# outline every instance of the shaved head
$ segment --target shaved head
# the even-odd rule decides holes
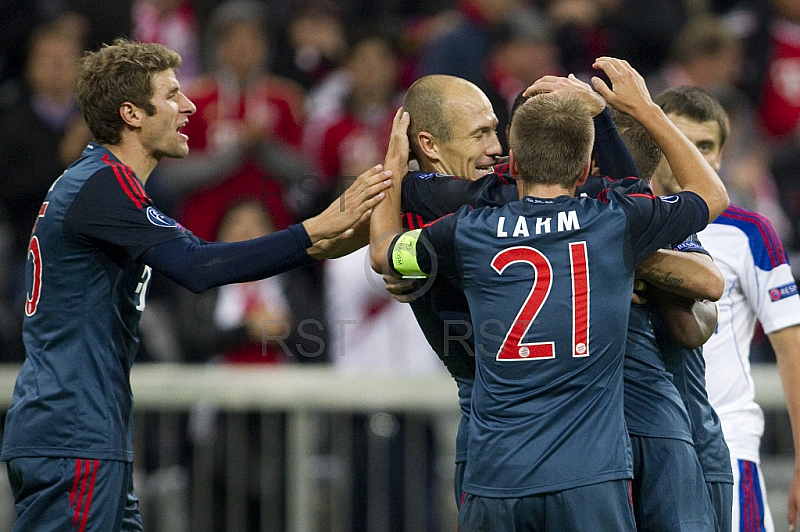
[[[428,132],[440,142],[447,143],[453,138],[453,120],[459,111],[460,104],[473,99],[482,99],[486,97],[480,89],[472,83],[461,78],[445,75],[431,75],[420,78],[407,91],[404,102],[404,109],[410,114],[410,120],[408,133],[412,153],[419,159],[422,155],[419,148],[418,136],[420,132]]]

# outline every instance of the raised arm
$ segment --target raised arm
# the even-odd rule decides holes
[[[401,108],[397,112],[394,118],[390,139],[384,166],[384,172],[391,177],[392,186],[384,192],[387,197],[374,208],[370,222],[370,256],[372,269],[380,274],[393,275],[393,269],[385,262],[389,248],[395,236],[402,232],[401,217],[401,185],[408,168],[409,143],[407,133],[409,122],[409,115]]]
[[[662,110],[652,100],[641,75],[624,60],[607,57],[599,57],[594,64],[594,68],[601,69],[608,77],[612,85],[612,89],[601,79],[597,77],[592,78],[593,85],[604,98],[617,109],[631,116],[639,122],[659,145],[671,167],[676,180],[683,190],[695,192],[706,202],[709,210],[709,222],[713,220],[727,208],[729,200],[725,187],[716,173],[693,145],[668,118]]]

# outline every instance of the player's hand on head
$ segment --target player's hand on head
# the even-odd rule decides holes
[[[408,128],[410,120],[409,114],[401,107],[397,111],[394,117],[390,137],[384,164],[384,168],[392,172],[395,180],[401,180],[408,172],[409,151]]]
[[[618,110],[636,118],[637,114],[645,111],[655,105],[650,95],[643,78],[626,60],[608,57],[600,57],[595,60],[593,67],[604,72],[611,83],[611,87],[599,77],[593,77],[591,81],[595,88],[605,100]]]
[[[593,116],[602,112],[606,105],[605,99],[599,94],[588,84],[582,81],[572,74],[567,77],[555,76],[550,75],[544,76],[535,82],[524,91],[523,96],[528,97],[534,96],[538,94],[545,94],[549,93],[556,94],[572,94],[578,96],[587,106]]]

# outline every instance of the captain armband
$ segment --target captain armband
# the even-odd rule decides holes
[[[405,279],[414,279],[427,278],[429,275],[422,271],[419,266],[417,260],[417,251],[416,247],[422,229],[417,229],[401,234],[394,242],[390,254],[392,267]]]

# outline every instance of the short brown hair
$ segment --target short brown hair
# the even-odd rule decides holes
[[[112,45],[105,45],[96,52],[87,52],[80,61],[79,77],[76,92],[78,101],[84,117],[95,140],[104,144],[114,145],[120,142],[124,123],[119,113],[120,106],[125,102],[129,102],[145,110],[148,115],[155,114],[155,107],[150,103],[154,92],[152,81],[153,75],[166,70],[179,68],[182,61],[177,53],[159,44],[133,42],[123,39],[116,39]]]
[[[629,115],[612,108],[611,113],[617,129],[636,165],[640,178],[649,182],[662,159],[662,152],[659,146],[642,125]]]
[[[594,136],[593,120],[590,112],[584,103],[573,95],[562,95],[544,94],[528,99],[516,112],[511,127],[509,143],[519,170],[524,181],[539,184],[573,186],[590,159]]]
[[[700,123],[712,121],[716,121],[719,127],[720,142],[720,148],[723,147],[729,132],[729,120],[726,111],[716,98],[704,90],[696,87],[681,86],[667,89],[657,96],[654,101],[667,114],[673,114],[684,117]]]
[[[406,94],[403,106],[405,111],[409,113],[410,121],[408,131],[409,140],[411,152],[419,159],[422,155],[418,141],[418,136],[420,132],[424,131],[429,133],[439,141],[445,143],[452,139],[452,127],[446,112],[448,106],[444,88],[452,76],[438,75],[429,75],[419,79],[411,85]]]

